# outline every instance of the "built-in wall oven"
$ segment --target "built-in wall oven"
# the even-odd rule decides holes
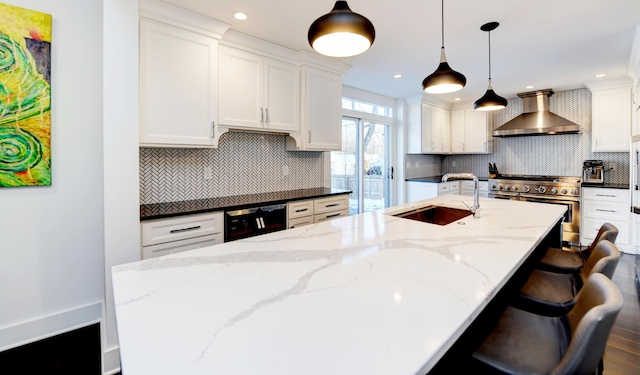
[[[581,178],[577,177],[514,175],[501,175],[496,178],[489,179],[489,197],[500,199],[507,199],[552,204],[561,205],[567,208],[563,223],[563,244],[570,246],[580,246],[580,212]]]
[[[224,238],[225,242],[241,239],[268,233],[286,229],[286,204],[274,205],[250,208],[229,211],[225,211],[225,234]]]

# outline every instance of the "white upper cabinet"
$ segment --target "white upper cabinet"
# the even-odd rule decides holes
[[[408,103],[408,138],[407,153],[434,154],[449,154],[451,151],[451,116],[448,110],[428,104],[420,102]]]
[[[218,47],[218,40],[183,28],[142,18],[140,22],[140,68],[139,115],[140,145],[146,147],[214,147],[216,110]]]
[[[300,71],[298,66],[269,58],[250,52],[226,46],[220,46],[219,73],[220,78],[218,107],[220,124],[233,128],[257,129],[290,132],[299,130],[300,116]]]
[[[315,151],[339,151],[342,147],[342,104],[342,75],[308,66],[302,66],[301,122],[300,131],[297,141],[292,138],[287,138],[287,150],[292,151],[310,150]]]
[[[632,104],[630,87],[620,87],[618,88],[600,89],[592,91],[592,152],[628,152],[630,145]]]
[[[477,111],[471,108],[455,110],[451,112],[451,145],[453,154],[486,154],[492,152],[492,142],[486,112]]]

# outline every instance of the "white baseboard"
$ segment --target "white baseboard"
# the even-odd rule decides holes
[[[102,319],[102,301],[92,304],[28,321],[8,326],[0,327],[0,352],[37,341],[96,323],[100,323]]]
[[[121,371],[119,355],[119,346],[114,346],[116,347],[108,348],[103,351],[103,375],[113,375]]]

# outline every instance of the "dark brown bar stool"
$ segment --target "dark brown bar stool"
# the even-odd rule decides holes
[[[623,303],[622,296],[616,285],[603,274],[596,273],[589,276],[584,287],[576,297],[575,305],[567,314],[561,317],[541,316],[512,307],[508,307],[490,334],[472,356],[475,373],[498,372],[508,374],[593,374],[599,366],[611,329]]]
[[[610,223],[604,223],[600,228],[596,237],[590,246],[586,249],[580,252],[567,251],[556,248],[549,248],[545,255],[536,268],[551,272],[562,273],[574,273],[580,270],[584,265],[589,256],[597,244],[602,240],[608,240],[614,244],[618,234],[618,228]]]
[[[621,254],[617,247],[608,240],[601,240],[595,247],[584,266],[577,273],[571,274],[557,273],[534,269],[532,273],[516,298],[511,302],[512,306],[538,314],[550,316],[559,316],[567,313],[573,306],[575,302],[574,297],[582,287],[585,280],[592,274],[601,273],[607,277],[611,278],[619,261]]]

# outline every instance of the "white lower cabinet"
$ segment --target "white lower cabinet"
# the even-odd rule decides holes
[[[210,213],[189,215],[145,221],[141,223],[142,245],[142,259],[146,259],[218,244],[224,242],[224,219],[223,212]]]
[[[460,194],[460,185],[461,181],[438,182],[430,182],[408,181],[407,184],[407,199],[406,203],[411,203],[440,196],[449,195],[455,195]]]
[[[616,244],[622,251],[631,252],[632,248],[630,244],[630,208],[629,194],[628,190],[622,189],[592,188],[584,187],[582,191],[581,218],[580,234],[581,238],[581,245],[586,246],[593,242],[600,228],[605,222],[609,222],[617,227],[619,232],[616,240]]]
[[[463,195],[474,196],[474,182],[469,180],[461,180],[460,194]],[[479,196],[484,197],[488,197],[489,190],[488,187],[488,181],[479,181]]]
[[[287,212],[288,216],[287,228],[293,228],[324,221],[332,220],[340,217],[349,216],[349,198],[348,194],[341,194],[339,195],[312,200],[296,201],[288,203]]]

